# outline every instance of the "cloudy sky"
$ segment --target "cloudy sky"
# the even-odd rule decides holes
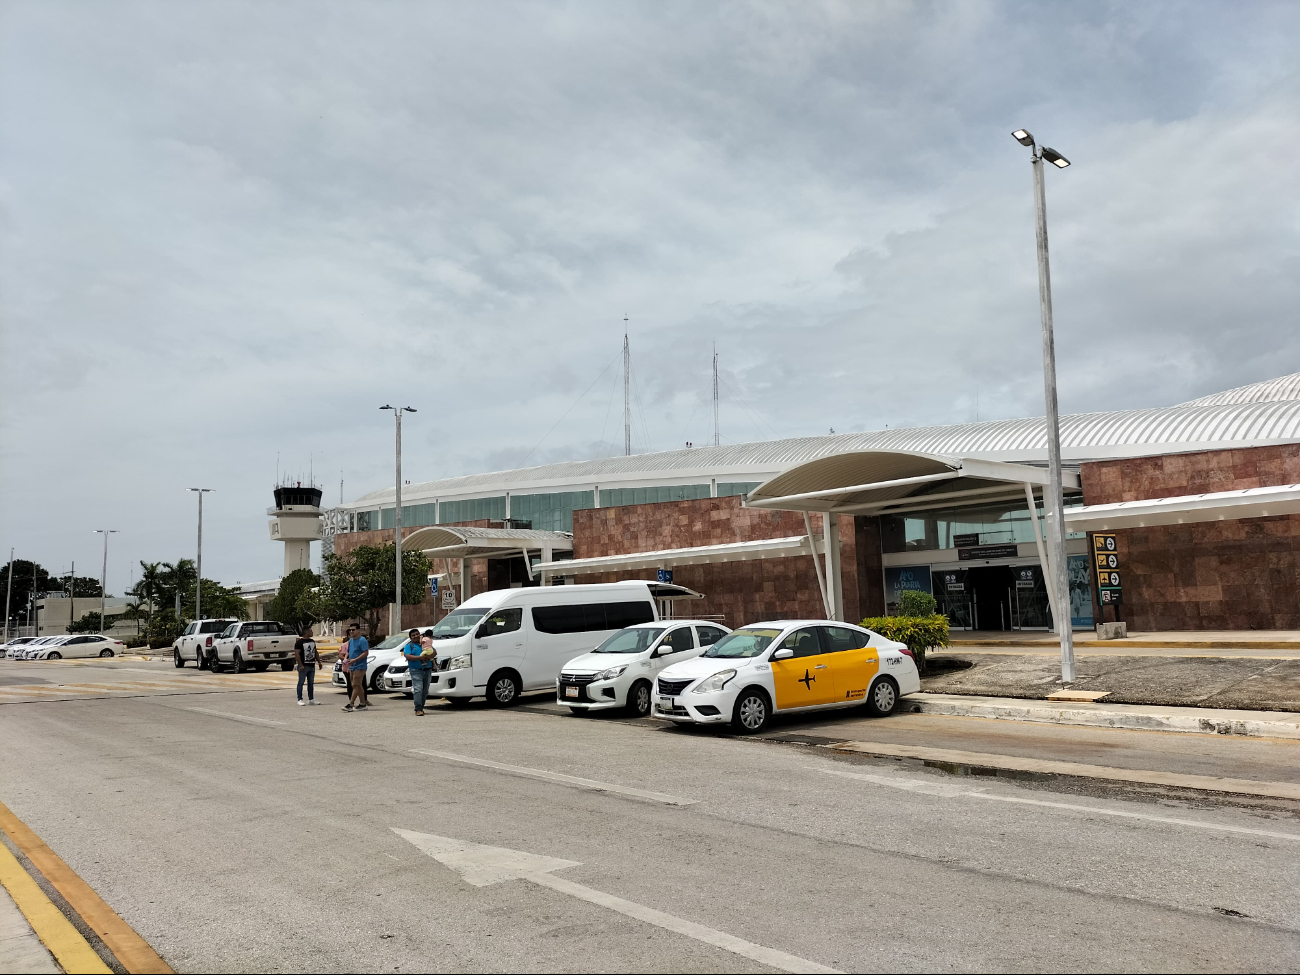
[[[1062,409],[1076,411],[1161,405],[1299,370],[1300,5],[1293,3],[526,3],[0,2],[0,346],[4,384],[0,422],[0,544],[55,571],[99,569],[98,527],[115,527],[108,588],[121,593],[137,560],[171,560],[194,553],[194,484],[217,488],[205,507],[205,573],[230,583],[278,576],[281,547],[268,539],[265,512],[277,471],[315,472],[331,502],[391,483],[392,419],[376,407],[397,400],[421,410],[405,426],[406,476],[416,480],[621,451],[618,357],[626,315],[638,395],[636,450],[665,449],[710,439],[710,349],[720,352],[724,441],[1042,414],[1030,162],[1008,132],[1024,125],[1075,163],[1048,176]]]

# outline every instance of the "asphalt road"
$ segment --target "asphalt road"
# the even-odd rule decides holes
[[[416,719],[408,701],[383,696],[369,712],[343,714],[341,694],[321,686],[319,708],[296,707],[288,674],[213,676],[140,661],[28,664],[0,662],[0,734],[8,753],[0,772],[0,797],[179,971],[772,971],[717,933],[815,965],[845,971],[960,970],[1294,970],[1300,967],[1300,811],[1280,801],[1248,809],[1205,796],[1089,795],[1066,783],[973,779],[911,764],[839,757],[823,748],[675,729],[655,721],[573,717],[538,698],[513,711],[436,708]],[[983,749],[1036,748],[1090,763],[1106,753],[1139,768],[1169,761],[1191,770],[1232,767],[1262,778],[1294,778],[1300,744],[1038,726],[1007,730],[973,720],[908,714],[874,721],[849,716],[781,724],[777,732]],[[464,845],[479,844],[574,862],[549,869],[550,882],[511,878],[515,861]],[[479,887],[465,878],[490,860],[500,879]],[[393,829],[439,838],[419,846]]]

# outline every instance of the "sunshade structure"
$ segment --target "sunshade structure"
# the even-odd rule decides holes
[[[821,549],[820,535],[811,542],[807,536],[794,536],[714,545],[628,553],[553,562],[536,565],[534,569],[542,574],[544,580],[549,575],[573,575],[628,570],[670,568],[686,565],[697,565],[807,555],[813,551],[813,545]]]
[[[877,515],[1026,498],[1035,522],[1039,556],[1045,569],[1049,563],[1038,526],[1034,489],[1041,491],[1050,482],[1047,469],[1030,465],[902,451],[872,450],[842,453],[811,460],[782,472],[754,489],[744,501],[747,507],[803,512],[809,537],[813,536],[809,513],[823,514],[825,539],[824,570],[813,555],[829,618],[843,619],[843,598],[838,519],[832,515]],[[1078,472],[1065,471],[1062,484],[1069,494],[1080,491]]]
[[[1300,484],[1245,489],[1241,490],[1084,506],[1067,510],[1064,518],[1069,531],[1105,531],[1166,525],[1176,525],[1295,514],[1300,514]]]
[[[421,551],[430,558],[462,559],[461,580],[461,600],[470,595],[470,575],[467,559],[512,558],[522,555],[531,577],[532,555],[539,552],[542,562],[550,563],[557,552],[572,552],[573,542],[571,533],[528,529],[431,526],[416,530],[402,540],[403,550]]]

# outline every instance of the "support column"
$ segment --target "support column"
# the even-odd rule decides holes
[[[460,581],[461,592],[460,597],[462,602],[468,599],[471,594],[471,573],[468,559],[461,558]]]
[[[843,587],[838,516],[832,513],[823,513],[827,577],[826,581],[831,612],[830,618],[837,621],[843,621]]]
[[[1024,486],[1034,532],[1036,547],[1039,558],[1056,632],[1060,633],[1062,618],[1058,609],[1058,602],[1054,584],[1055,574],[1053,566],[1049,562],[1048,551],[1045,547],[1032,486],[1026,482]],[[1068,618],[1065,625],[1069,625]]]
[[[553,558],[553,549],[547,545],[541,546],[541,563],[550,563]],[[545,586],[550,585],[550,576],[549,572],[543,571],[541,574],[540,585]]]
[[[813,533],[808,512],[804,510],[803,515],[814,569],[822,599],[824,612],[827,618],[831,618],[831,609],[821,565],[816,550],[816,540]]]

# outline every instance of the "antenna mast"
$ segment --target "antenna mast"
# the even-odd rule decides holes
[[[713,420],[714,436],[713,440],[714,446],[720,446],[719,407],[718,358],[716,350],[716,343],[714,343],[712,366],[713,374],[712,373]]]
[[[631,413],[630,390],[630,349],[626,323],[623,350],[624,393],[625,456],[630,456],[632,443],[631,438]],[[626,313],[623,321],[628,322]]]

